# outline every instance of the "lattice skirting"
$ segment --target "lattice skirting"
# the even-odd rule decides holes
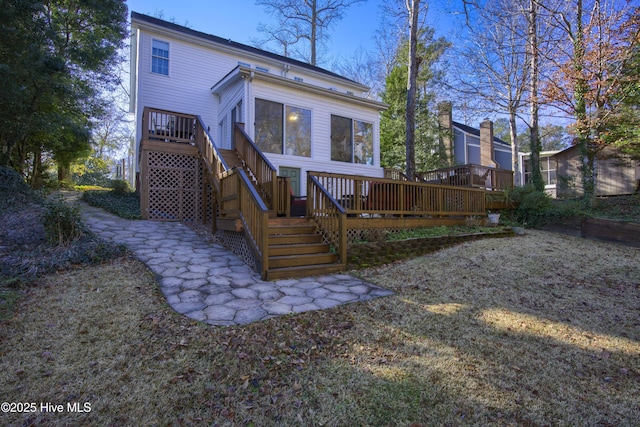
[[[210,223],[214,215],[211,201],[212,191],[204,176],[204,168],[202,162],[197,155],[167,152],[163,151],[143,151],[142,162],[141,166],[143,179],[142,186],[142,203],[143,215],[150,220],[192,222],[197,221]]]
[[[229,249],[237,255],[251,267],[252,269],[257,270],[256,263],[252,255],[252,253],[243,233],[226,230],[220,230],[216,232],[215,236],[219,243]]]
[[[347,239],[348,243],[354,243],[364,241],[383,241],[388,234],[392,234],[397,233],[401,231],[406,231],[410,232],[416,228],[401,228],[387,227],[385,228],[359,229],[351,229],[347,230]]]

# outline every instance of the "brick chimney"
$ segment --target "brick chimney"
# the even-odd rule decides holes
[[[481,166],[486,166],[495,168],[499,165],[495,162],[494,147],[494,143],[493,122],[486,118],[480,125],[480,148]]]
[[[446,154],[446,159],[443,159],[443,167],[453,166],[455,162],[454,151],[454,145],[453,141],[454,137],[453,133],[452,112],[452,105],[450,101],[443,101],[438,104],[438,120],[440,131],[440,141],[441,149],[443,149]]]

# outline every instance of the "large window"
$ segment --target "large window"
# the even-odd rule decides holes
[[[155,73],[169,76],[169,45],[168,43],[153,39],[152,44],[152,72]]]
[[[556,172],[557,166],[556,157],[540,157],[540,163],[541,175],[545,185],[556,185],[557,181]],[[531,177],[532,173],[531,162],[529,158],[524,161],[524,166],[525,184],[531,183]]]
[[[373,165],[373,124],[338,116],[331,115],[331,159],[337,161]]]
[[[311,157],[311,110],[286,105],[279,103],[256,98],[255,105],[255,142],[262,151],[272,153]]]

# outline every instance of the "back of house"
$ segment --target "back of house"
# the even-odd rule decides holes
[[[380,112],[386,108],[385,104],[365,97],[370,88],[318,67],[132,11],[131,74],[131,110],[136,116],[136,160],[140,161],[140,143],[143,132],[143,113],[145,108],[200,116],[217,148],[231,149],[234,123],[243,123],[245,132],[265,154],[281,176],[289,176],[295,195],[306,195],[306,171],[320,171],[381,177],[379,135]],[[146,123],[145,126],[169,126],[165,123]]]

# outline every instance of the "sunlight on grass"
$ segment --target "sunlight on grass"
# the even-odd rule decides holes
[[[640,343],[621,337],[617,337],[586,330],[566,324],[521,313],[514,312],[503,309],[487,309],[480,314],[479,318],[492,327],[505,332],[532,335],[542,338],[555,340],[563,344],[572,346],[591,351],[610,351],[628,354],[640,354]]]
[[[418,306],[434,314],[447,315],[452,315],[462,311],[469,308],[468,304],[451,303],[433,304],[420,304],[413,300],[402,298],[398,299],[405,303]]]
[[[424,308],[429,311],[435,314],[448,315],[455,314],[470,307],[466,304],[452,303],[445,303],[443,304],[434,304],[428,305]]]

